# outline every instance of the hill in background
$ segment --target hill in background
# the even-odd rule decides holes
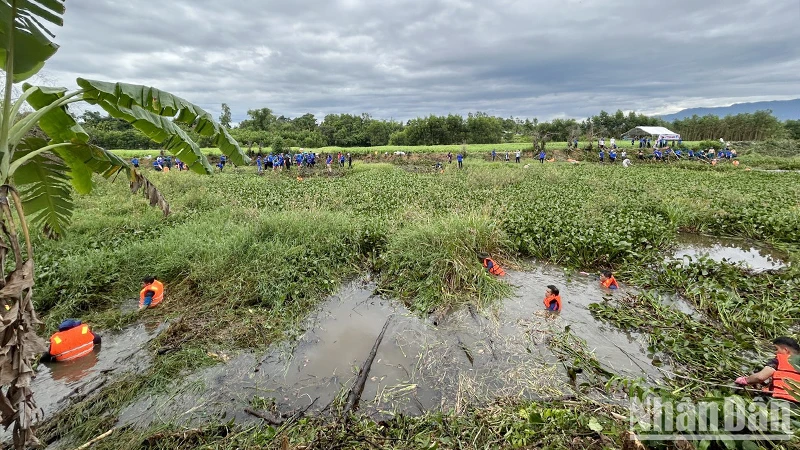
[[[761,110],[771,110],[774,116],[783,121],[788,120],[796,120],[800,119],[800,99],[780,101],[768,101],[748,103],[739,103],[724,107],[696,108],[686,109],[676,113],[662,116],[663,120],[670,121],[686,118],[695,115],[702,116],[710,114],[721,117],[743,113],[752,113]]]

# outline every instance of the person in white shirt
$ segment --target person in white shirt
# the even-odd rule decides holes
[[[622,150],[621,153],[621,159],[625,160],[627,157],[627,152],[624,150]]]
[[[604,138],[600,138],[602,139],[599,139],[599,147],[602,149],[606,148],[605,147],[605,142]]]
[[[610,140],[610,144],[612,149],[616,149],[616,142],[615,138],[611,138]]]
[[[516,163],[520,163],[521,155],[521,151],[519,150],[517,150],[515,154],[515,161]]]
[[[631,162],[630,159],[625,158],[623,162],[623,167],[627,167],[626,168],[631,166]]]

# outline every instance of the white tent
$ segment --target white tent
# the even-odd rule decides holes
[[[680,135],[664,127],[652,126],[640,126],[628,131],[621,136],[624,138],[653,136],[659,139],[672,140],[680,140]]]

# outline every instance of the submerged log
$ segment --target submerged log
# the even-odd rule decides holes
[[[367,358],[361,368],[353,386],[350,390],[347,397],[347,401],[342,413],[342,415],[345,415],[356,407],[359,400],[363,392],[372,364],[387,328],[393,316],[390,316],[386,321],[381,332],[377,338],[373,347]]]

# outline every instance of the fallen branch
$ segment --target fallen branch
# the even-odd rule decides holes
[[[367,358],[361,368],[354,384],[348,394],[346,405],[342,412],[343,417],[345,415],[355,408],[362,394],[373,362],[386,330],[393,316],[390,316],[386,321],[381,332],[377,338],[373,347]]]
[[[95,443],[109,436],[114,432],[115,428],[110,429],[104,433],[94,438],[80,446],[75,449],[76,450],[81,450],[86,449],[93,445]]]
[[[267,413],[268,412],[254,410],[249,408],[245,408],[244,412],[250,415],[254,416],[263,420],[271,425],[277,426],[281,425],[285,422],[281,419],[277,419]]]
[[[470,364],[474,366],[474,359],[470,351],[465,344],[461,341],[460,337],[456,336],[457,342],[459,346],[465,354],[470,363]]]
[[[286,430],[296,421],[303,417],[308,410],[315,404],[319,397],[317,397],[307,406],[303,409],[299,410],[285,421],[281,426],[275,433],[275,439],[282,433]]]

